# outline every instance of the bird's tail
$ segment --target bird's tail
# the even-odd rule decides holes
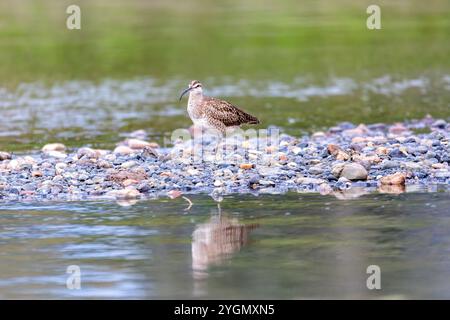
[[[260,124],[260,123],[259,119],[251,115],[247,114],[247,116],[246,123],[249,124]]]

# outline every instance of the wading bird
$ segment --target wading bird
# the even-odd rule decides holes
[[[202,84],[196,80],[190,81],[190,83],[188,88],[181,93],[180,101],[185,94],[189,92],[189,96],[187,108],[188,113],[195,126],[197,126],[208,129],[214,129],[224,134],[228,128],[236,128],[243,124],[259,124],[260,122],[257,118],[243,111],[226,101],[203,95]]]

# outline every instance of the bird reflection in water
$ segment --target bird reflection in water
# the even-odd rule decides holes
[[[194,279],[200,280],[208,277],[208,267],[212,265],[219,265],[231,257],[235,253],[248,243],[250,231],[258,227],[258,224],[245,224],[239,223],[238,219],[227,217],[219,213],[219,215],[212,216],[209,221],[205,223],[197,225],[193,233],[192,248],[192,266]]]
[[[406,189],[404,185],[380,185],[379,189],[377,190],[381,193],[398,194],[403,193],[407,190]]]

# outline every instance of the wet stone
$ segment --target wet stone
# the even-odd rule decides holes
[[[10,153],[6,152],[0,152],[0,161],[7,160],[11,159],[12,157]]]
[[[445,120],[439,119],[432,123],[431,127],[442,129],[444,129],[446,127],[447,123]]]
[[[350,180],[363,180],[367,179],[368,174],[366,170],[361,164],[355,163],[345,164],[340,174],[341,177],[344,177]]]
[[[407,155],[398,148],[396,148],[394,149],[389,152],[389,156],[395,158],[405,158]]]
[[[0,199],[19,199],[31,197],[36,200],[108,198],[138,198],[167,196],[167,191],[175,189],[190,193],[208,193],[220,200],[226,193],[282,193],[290,190],[333,194],[343,199],[352,198],[365,192],[347,192],[360,188],[376,188],[382,178],[395,174],[404,174],[405,184],[418,184],[423,185],[444,184],[444,188],[449,188],[449,126],[447,122],[438,124],[430,132],[413,134],[411,129],[430,127],[436,120],[427,120],[391,125],[381,124],[367,125],[340,124],[331,129],[298,138],[283,134],[277,144],[265,145],[259,151],[257,138],[253,138],[237,146],[226,145],[227,152],[221,160],[215,158],[195,159],[191,157],[192,141],[178,144],[173,148],[157,149],[139,141],[129,141],[116,148],[115,152],[85,148],[75,149],[69,154],[65,148],[56,146],[30,156],[4,156],[0,163]],[[390,188],[383,188],[384,192],[391,192]],[[180,155],[174,150],[181,150]]]

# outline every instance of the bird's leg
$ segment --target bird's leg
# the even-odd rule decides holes
[[[222,122],[213,118],[208,118],[205,126],[207,130],[205,134],[209,137],[205,140],[209,142],[208,147],[208,151],[216,153],[216,157],[222,154],[221,150],[223,141],[224,134],[226,127]]]
[[[220,202],[218,202],[217,204],[218,212],[218,216],[220,220],[221,214],[221,209]]]

